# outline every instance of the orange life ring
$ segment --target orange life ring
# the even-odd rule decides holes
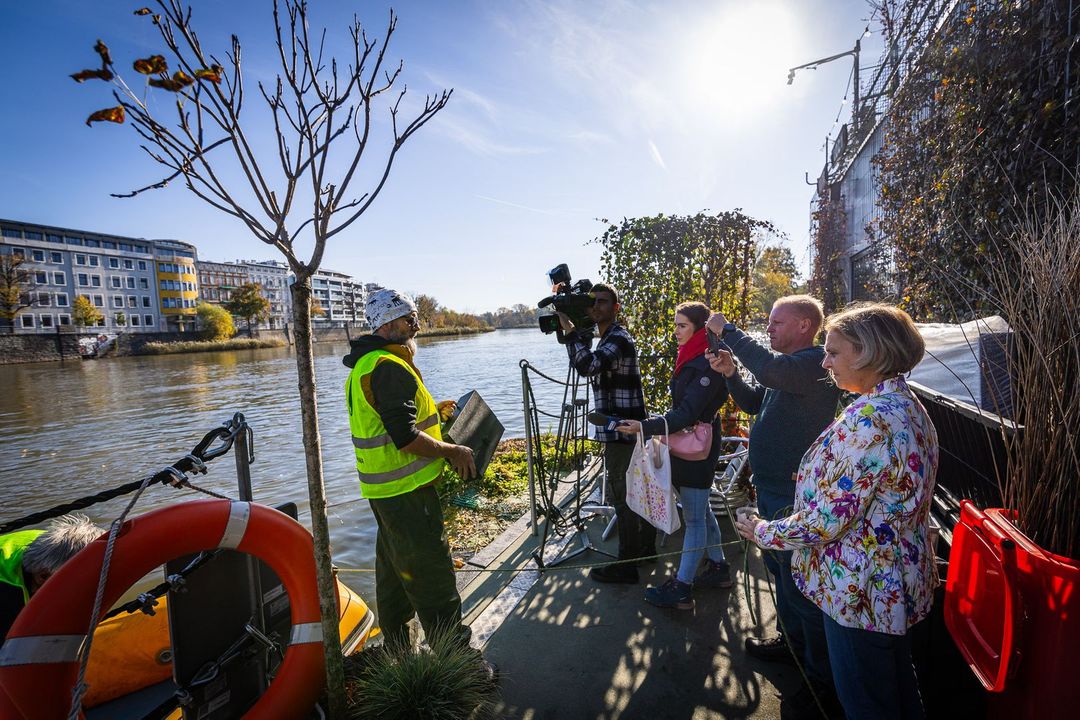
[[[243,717],[248,718],[304,717],[313,707],[325,682],[321,621],[312,538],[306,529],[286,515],[267,506],[224,500],[201,500],[170,506],[127,521],[118,533],[104,594],[102,615],[140,578],[169,559],[221,546],[248,553],[267,563],[280,578],[290,599],[292,630],[290,644],[271,686]],[[0,718],[66,718],[78,672],[78,651],[84,641],[106,547],[106,534],[63,565],[38,591],[16,619],[0,652]]]

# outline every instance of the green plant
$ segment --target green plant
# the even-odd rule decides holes
[[[495,717],[494,707],[498,697],[498,686],[483,673],[478,652],[452,639],[445,633],[429,640],[430,648],[416,650],[383,646],[369,649],[347,659],[345,668],[348,717],[353,720],[481,720]]]
[[[230,339],[235,333],[235,327],[231,314],[222,307],[201,301],[197,306],[196,310],[201,326],[200,336],[205,340],[212,341]]]
[[[1080,54],[1075,53],[1075,28],[1080,19],[1080,4],[1059,0],[1033,0],[1026,2],[974,3],[962,5],[946,20],[891,101],[882,151],[874,159],[880,174],[880,214],[871,227],[873,235],[893,242],[903,305],[913,316],[925,320],[966,320],[993,311],[993,305],[983,292],[997,263],[1013,266],[1017,262],[1008,243],[996,249],[991,244],[1011,235],[1029,205],[1044,202],[1046,187],[1067,198],[1078,182],[1074,172],[1080,160],[1080,117],[1070,99],[1080,94]]]
[[[659,216],[625,219],[618,225],[613,224],[595,241],[602,245],[602,275],[619,291],[622,320],[633,336],[642,359],[641,368],[646,400],[651,408],[667,407],[668,385],[676,354],[676,346],[672,332],[675,306],[684,301],[700,301],[724,313],[736,323],[745,324],[751,312],[750,296],[756,249],[762,238],[780,235],[771,223],[749,217],[737,209],[710,215],[703,212],[693,216]]]
[[[500,499],[522,492],[528,487],[528,463],[526,447],[524,439],[512,439],[500,442],[483,478],[465,481],[448,466],[438,486],[444,506],[453,498],[474,490],[487,499]],[[546,434],[539,437],[545,458],[553,458],[555,449],[555,435]],[[564,456],[559,471],[567,471],[581,459],[580,454],[572,452]]]
[[[254,321],[266,319],[270,310],[270,302],[263,296],[261,286],[256,283],[249,282],[241,285],[232,291],[229,300],[223,304],[226,311],[245,320],[249,337],[251,337]]]
[[[822,301],[826,313],[831,313],[841,308],[845,303],[843,272],[840,264],[845,241],[846,213],[844,209],[842,196],[830,190],[824,194],[819,194],[816,201],[817,205],[812,215],[812,227],[811,231],[814,259],[809,286],[810,293]]]
[[[88,297],[81,295],[75,298],[72,307],[72,316],[73,322],[76,326],[83,327],[98,325],[104,320],[104,316],[92,303]]]

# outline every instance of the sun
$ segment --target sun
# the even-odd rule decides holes
[[[684,56],[681,63],[685,98],[700,110],[733,121],[753,119],[769,109],[784,90],[787,69],[791,64],[791,57],[798,57],[799,34],[796,30],[797,19],[790,5],[782,2],[757,1],[750,3],[727,3],[698,25],[684,42]]]

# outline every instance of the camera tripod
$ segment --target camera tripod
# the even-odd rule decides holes
[[[612,517],[602,535],[606,540],[615,522],[614,508],[606,504],[605,472],[601,479],[600,503],[590,502],[583,499],[586,484],[583,479],[585,441],[587,437],[588,385],[582,384],[580,375],[569,365],[565,382],[561,382],[542,373],[522,359],[521,367],[533,533],[538,534],[538,518],[545,518],[542,538],[533,557],[539,568],[551,567],[590,550],[612,557],[615,555],[594,545],[588,535],[586,521],[597,514]],[[564,387],[563,402],[558,416],[541,411],[536,405],[529,375],[530,371],[543,378]],[[544,556],[551,533],[565,538],[571,531],[578,536],[580,547],[546,562]],[[554,456],[547,465],[540,437],[539,415],[558,419],[558,428],[555,438]],[[559,498],[559,487],[568,484],[574,485],[567,497]],[[564,479],[558,475],[571,461],[574,467]]]

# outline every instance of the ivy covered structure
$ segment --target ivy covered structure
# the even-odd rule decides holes
[[[830,139],[828,158],[818,180],[812,233],[814,254],[812,287],[832,309],[854,299],[896,300],[920,320],[965,320],[991,311],[984,292],[990,265],[1002,262],[995,240],[1051,197],[1067,197],[1075,190],[1080,158],[1080,109],[1076,100],[1080,85],[1080,3],[1061,0],[980,1],[888,0],[872,3],[884,43],[882,58],[861,75],[853,73],[855,99],[849,121]]]

